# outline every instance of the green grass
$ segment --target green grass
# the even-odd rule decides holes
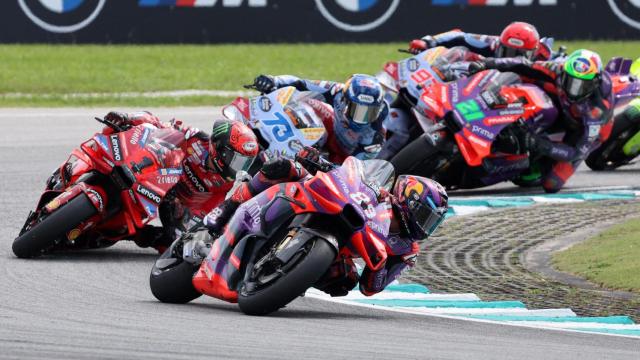
[[[175,99],[122,99],[111,97],[92,99],[71,99],[60,97],[41,98],[37,97],[16,99],[1,96],[8,93],[25,93],[32,94],[107,93],[195,89],[240,90],[242,84],[250,83],[258,73],[283,74],[295,74],[302,77],[319,79],[342,80],[352,73],[376,73],[386,61],[400,59],[406,56],[395,51],[401,47],[406,47],[406,43],[366,44],[352,44],[281,44],[191,45],[0,45],[0,106],[66,106],[89,105],[151,105],[164,104],[205,105],[225,103],[228,99],[203,96]],[[598,51],[607,59],[615,55],[635,58],[640,56],[640,42],[572,42],[566,44],[572,49],[585,46]]]
[[[615,226],[596,236],[565,251],[554,254],[553,263],[555,267],[562,271],[572,273],[609,288],[640,292],[640,219],[634,219],[622,224]]]

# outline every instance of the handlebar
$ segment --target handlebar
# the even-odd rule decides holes
[[[94,117],[95,120],[113,129],[118,132],[121,132],[126,130],[125,128],[121,126],[106,120],[96,117]]]
[[[404,49],[398,49],[398,52],[402,53],[406,53],[409,54],[414,55],[410,50]]]

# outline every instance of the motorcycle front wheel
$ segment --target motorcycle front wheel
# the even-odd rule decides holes
[[[174,257],[174,253],[175,243],[173,244],[155,262],[150,274],[150,289],[155,298],[162,302],[168,303],[181,304],[187,303],[203,295],[195,289],[192,283],[193,277],[198,267],[190,263]]]
[[[51,248],[55,246],[63,236],[97,213],[97,210],[85,194],[79,194],[79,195],[58,209],[48,216],[37,220],[35,224],[31,225],[14,240],[12,247],[14,254],[19,258],[33,258],[41,255]]]
[[[249,315],[265,315],[273,312],[283,307],[305,292],[308,288],[312,287],[327,270],[335,258],[336,253],[332,245],[320,238],[315,238],[307,243],[289,262],[278,267],[274,267],[266,264],[260,267],[255,267],[247,271],[252,271],[252,275],[247,283],[243,284],[238,295],[238,304],[242,312]],[[278,277],[274,280],[268,280],[273,276]]]

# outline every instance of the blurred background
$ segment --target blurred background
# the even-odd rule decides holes
[[[570,50],[583,46],[600,52],[605,61],[614,55],[636,58],[640,31],[640,0],[630,0],[297,0],[7,0],[0,5],[0,106],[51,106],[122,105],[143,106],[208,105],[221,104],[236,96],[242,85],[248,83],[259,73],[288,73],[310,78],[342,80],[350,73],[376,73],[386,61],[402,58],[397,49],[406,47],[411,39],[456,28],[483,34],[498,34],[510,21],[521,20],[537,25],[540,35],[554,37],[557,45],[567,45]]]

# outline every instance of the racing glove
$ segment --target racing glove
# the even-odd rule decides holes
[[[308,172],[314,175],[319,170],[325,172],[331,170],[331,165],[326,163],[321,157],[321,154],[319,150],[313,147],[305,147],[296,154],[295,158],[296,162],[300,163]]]
[[[226,199],[219,205],[207,214],[203,220],[203,224],[207,229],[212,237],[215,238],[219,237],[222,234],[224,227],[235,212],[239,208],[240,203],[232,200],[233,199]]]
[[[115,111],[111,111],[111,112],[104,116],[104,120],[112,123],[116,125],[121,127],[125,127],[128,123],[129,121],[129,117],[127,113]]]
[[[425,51],[428,47],[428,46],[427,42],[421,39],[415,39],[410,42],[409,47],[409,52],[415,55],[421,53],[419,52]]]
[[[257,77],[256,77],[253,84],[256,89],[257,90],[263,93],[269,93],[275,89],[276,87],[275,77],[274,77],[270,75],[264,75],[264,74]]]

